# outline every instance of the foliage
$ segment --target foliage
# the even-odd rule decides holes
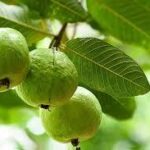
[[[59,47],[61,51],[65,52],[75,65],[79,74],[79,84],[87,88],[95,94],[101,104],[103,113],[109,115],[118,120],[124,120],[132,117],[136,109],[136,103],[135,96],[146,94],[150,90],[150,86],[145,72],[150,70],[150,58],[149,54],[150,44],[150,1],[146,0],[132,0],[86,0],[87,7],[77,0],[29,0],[2,0],[0,3],[0,27],[8,27],[16,29],[22,33],[27,40],[29,46],[35,46],[41,40],[46,37],[52,39],[56,33],[52,28],[58,28],[54,25],[57,20],[62,27],[64,23],[70,23],[69,25],[75,27],[74,31],[76,31],[76,27],[80,27],[81,22],[90,25],[92,31],[95,30],[99,36],[84,38],[82,37],[74,38],[74,32],[71,40],[69,36],[68,37],[69,27]],[[4,93],[0,93],[0,121],[3,123],[15,123],[13,121],[9,121],[9,118],[11,113],[15,115],[20,112],[17,109],[28,111],[27,107],[16,94],[14,89]],[[32,115],[24,113],[20,113],[27,116],[27,120],[31,118]],[[16,120],[16,124],[20,121]],[[102,40],[101,37],[105,37]],[[8,112],[7,109],[11,109]],[[34,112],[36,110],[30,110]]]

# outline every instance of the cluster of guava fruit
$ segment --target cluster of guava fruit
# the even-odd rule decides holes
[[[19,32],[13,29],[9,28],[0,28],[0,92],[6,91],[11,88],[15,88],[17,93],[21,98],[24,102],[31,106],[40,108],[40,116],[44,127],[48,135],[58,141],[63,142],[71,142],[78,150],[78,145],[80,141],[85,140],[91,138],[95,134],[99,127],[101,120],[102,115],[101,111],[101,107],[96,97],[88,90],[82,87],[78,87],[78,74],[76,69],[74,65],[68,57],[64,53],[53,48],[46,48],[36,49],[29,52],[28,48],[27,43],[23,35]]]

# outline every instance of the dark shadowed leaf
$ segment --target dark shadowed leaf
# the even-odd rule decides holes
[[[42,18],[48,18],[49,16],[49,12],[51,15],[51,12],[49,10],[50,2],[51,4],[50,0],[17,0],[18,5],[19,4],[22,4],[27,5],[31,12],[34,13],[33,11],[36,11],[34,12],[39,14],[38,15]]]
[[[51,2],[50,8],[51,16],[60,20],[63,22],[73,22],[84,21],[86,19],[87,15],[85,11],[81,5],[78,1],[79,0],[50,0]]]
[[[123,99],[115,98],[111,97],[111,96],[101,92],[93,91],[92,89],[92,91],[96,96],[99,100],[102,107],[102,111],[107,114],[115,118],[120,120],[127,119],[128,119],[132,117],[135,111],[136,106],[136,102],[135,102],[134,98],[121,98]]]
[[[134,98],[113,98],[113,97],[109,95],[92,89],[88,87],[81,84],[83,86],[91,91],[98,99],[101,105],[103,113],[104,113],[113,117],[119,120],[121,120],[128,119],[132,117],[135,111],[136,107],[136,103]]]

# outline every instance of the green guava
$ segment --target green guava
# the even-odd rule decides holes
[[[78,81],[77,82],[78,76],[77,71],[74,65],[70,60],[63,52],[52,49],[42,48],[44,49],[36,49],[31,52],[30,51],[31,63],[30,70],[26,78],[17,88],[17,92],[20,97],[28,104],[32,106],[39,106],[43,107],[48,106],[55,106],[63,104],[71,98],[77,87]]]
[[[16,30],[9,28],[0,28],[0,92],[8,90],[10,88],[14,87],[19,84],[21,83],[21,82],[25,77],[28,71],[29,67],[29,62],[30,64],[29,58],[29,54],[28,47],[26,41],[24,37],[21,33]]]
[[[101,107],[97,99],[91,92],[84,88],[80,87],[78,87],[76,91],[72,97],[68,102],[61,106],[51,108],[50,110],[40,109],[40,116],[44,127],[48,135],[56,140],[60,142],[70,142],[74,141],[78,139],[80,141],[86,140],[90,138],[95,134],[99,127],[101,120],[102,116]]]

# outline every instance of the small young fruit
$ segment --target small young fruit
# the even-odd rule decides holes
[[[44,127],[49,136],[50,136],[56,140],[62,142],[76,142],[84,140],[86,140],[92,137],[98,129],[100,124],[102,115],[101,108],[101,107],[97,99],[91,92],[84,88],[80,87],[78,87],[76,91],[72,97],[70,101],[69,101],[65,104],[61,106],[51,108],[50,111],[41,108],[40,111],[40,116]]]
[[[37,49],[30,52],[31,59],[31,63],[30,70],[26,78],[17,88],[17,92],[20,97],[28,104],[32,106],[40,106],[46,109],[48,109],[47,105],[48,106],[53,106],[60,105],[69,100],[75,91],[77,87],[77,73],[76,69],[74,65],[66,55],[62,52],[53,50],[54,49],[48,49],[44,48],[46,49]]]
[[[21,82],[25,77],[28,71],[29,67],[29,56],[28,47],[26,41],[24,37],[21,33],[16,30],[9,28],[0,28],[0,92],[5,91],[21,83]]]

